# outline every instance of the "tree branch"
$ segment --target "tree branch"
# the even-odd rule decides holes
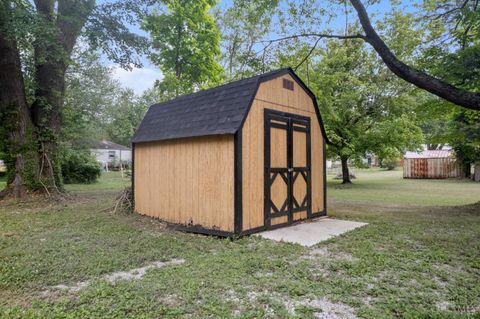
[[[388,68],[399,77],[412,84],[435,95],[440,97],[455,104],[469,109],[480,110],[480,93],[467,91],[453,86],[439,79],[429,75],[421,71],[417,70],[401,61],[393,54],[389,48],[376,32],[371,23],[365,8],[360,0],[349,0],[356,11],[363,29],[366,35],[363,39],[370,44],[379,55]]]
[[[266,40],[254,42],[257,43],[265,43],[272,44],[276,42],[279,42],[287,40],[296,39],[304,37],[323,38],[344,39],[361,39],[366,40],[366,36],[364,35],[359,34],[349,35],[336,35],[332,34],[316,33],[303,33],[299,34],[291,35],[271,40]]]
[[[314,44],[307,55],[306,55],[298,65],[294,67],[294,70],[298,69],[310,56],[313,52],[321,39],[325,38],[336,39],[344,39],[342,40],[351,39],[361,39],[366,41],[365,36],[360,34],[348,35],[340,35],[317,33],[303,33],[301,34],[297,34],[283,37],[271,40],[267,40],[254,42],[252,44],[262,43],[266,43],[266,46],[262,50],[258,51],[255,55],[257,55],[261,52],[265,52],[268,47],[277,42],[280,42],[288,40],[302,38],[307,37],[313,37],[318,38]]]
[[[317,40],[308,53],[297,66],[296,66],[292,69],[295,71],[308,59],[315,49],[321,39],[322,38],[318,38]]]

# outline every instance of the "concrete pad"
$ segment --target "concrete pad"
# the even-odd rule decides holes
[[[307,247],[312,246],[318,243],[352,230],[359,227],[367,225],[367,223],[328,218],[319,218],[319,219],[307,221],[303,223],[291,226],[282,227],[277,229],[258,233],[261,237],[277,241],[282,241],[299,244]]]

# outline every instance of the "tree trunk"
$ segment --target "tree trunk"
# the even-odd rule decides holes
[[[342,172],[342,184],[351,184],[350,174],[348,166],[348,158],[341,158]]]
[[[464,165],[464,177],[466,178],[470,178],[471,176],[471,163],[467,163],[465,164]]]
[[[457,105],[474,110],[480,110],[480,93],[468,91],[453,86],[441,80],[416,69],[404,63],[397,58],[390,49],[380,37],[372,26],[365,8],[360,0],[349,0],[356,11],[363,29],[366,35],[365,39],[375,50],[389,69],[400,78],[418,87]]]
[[[34,0],[35,4],[42,21],[51,32],[40,33],[34,43],[35,80],[36,84],[35,99],[32,105],[32,119],[38,133],[39,177],[40,182],[48,193],[56,193],[64,191],[58,154],[58,140],[61,129],[65,87],[65,75],[71,54],[82,27],[93,9],[95,2],[91,1],[59,0],[55,14],[55,1],[45,0]]]
[[[64,89],[65,67],[59,63],[44,62],[46,54],[44,48],[35,47],[35,60],[36,74],[35,79],[37,84],[37,88],[35,92],[35,100],[32,106],[32,119],[37,129],[38,137],[39,171],[39,175],[40,181],[46,192],[51,193],[63,192],[63,188],[60,168],[58,156],[58,139],[61,127],[61,115],[63,103]]]
[[[9,23],[11,12],[10,2],[1,2],[0,7],[0,120],[2,126],[0,133],[0,151],[4,153],[7,170],[7,187],[0,192],[0,199],[8,196],[21,197],[26,193],[29,187],[34,189],[35,181],[35,165],[26,170],[25,166],[26,162],[35,162],[36,156],[35,152],[29,147],[29,142],[28,135],[33,133],[28,106],[26,100],[24,85],[19,54],[17,44],[13,32],[7,32],[13,30]]]

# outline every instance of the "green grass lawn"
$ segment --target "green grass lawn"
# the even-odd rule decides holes
[[[65,185],[66,191],[75,192],[80,192],[84,191],[91,192],[95,190],[117,190],[120,188],[125,187],[130,185],[130,178],[124,175],[123,179],[120,172],[102,172],[101,177],[97,182],[90,184],[69,184]],[[0,176],[0,190],[6,186],[6,176]]]
[[[433,180],[411,179],[403,179],[403,171],[399,168],[393,171],[387,171],[374,168],[370,169],[356,170],[360,178],[353,179],[354,185],[337,185],[341,182],[333,179],[333,175],[328,175],[328,183],[329,199],[353,202],[357,201],[362,202],[379,202],[389,205],[420,205],[424,206],[435,205],[441,206],[467,204],[480,201],[480,188],[478,184],[468,180],[462,179],[443,179]]]
[[[113,190],[118,190],[131,184],[130,179],[126,174],[122,177],[121,173],[117,171],[111,171],[109,172],[102,172],[101,176],[97,182],[90,184],[70,184],[64,185],[67,191],[76,193],[83,192],[90,192],[98,190],[104,191]]]
[[[0,176],[0,189],[3,189],[6,185],[6,177],[4,176]]]
[[[9,202],[0,204],[0,318],[316,318],[321,313],[335,309],[345,317],[378,318],[480,318],[480,204],[472,204],[480,199],[480,185],[468,181],[446,180],[442,181],[402,180],[400,172],[359,171],[353,185],[343,186],[329,178],[328,191],[329,214],[334,217],[369,222],[366,226],[310,248],[292,244],[274,242],[254,236],[234,240],[180,233],[165,229],[161,223],[149,218],[105,211],[111,205],[115,195],[128,183],[116,173],[104,174],[99,182],[91,185],[71,185],[66,188],[71,192],[66,200],[53,204],[40,199],[23,203]],[[142,279],[111,282],[101,279],[106,274],[138,268],[155,261],[166,261],[180,257],[185,263],[148,270]],[[63,290],[52,287],[60,284],[71,286],[89,280],[81,290]]]

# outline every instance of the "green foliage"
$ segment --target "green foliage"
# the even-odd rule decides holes
[[[462,1],[440,0],[426,0],[422,2],[423,15],[419,15],[419,21],[423,26],[431,31],[431,36],[428,43],[442,50],[449,51],[449,46],[466,47],[469,43],[478,42],[478,37],[480,33],[480,8],[477,1]]]
[[[480,162],[480,112],[468,110],[461,110],[453,119],[451,124],[453,132],[450,142],[454,149],[457,158],[463,163],[469,164],[471,163]]]
[[[112,141],[125,146],[130,145],[132,138],[146,111],[148,106],[153,103],[147,104],[140,98],[136,97],[132,90],[125,90],[121,91],[110,113],[111,121],[106,128],[108,135]]]
[[[110,110],[114,108],[117,95],[122,91],[119,83],[113,79],[111,70],[107,67],[101,64],[98,53],[89,51],[90,49],[83,51],[77,49],[74,53],[75,62],[69,68],[66,75],[66,85],[63,114],[64,120],[61,143],[62,142],[78,149],[87,149],[97,141],[106,137],[106,130],[105,126],[108,122],[110,117]]]
[[[67,148],[62,151],[61,168],[64,184],[89,184],[95,182],[100,177],[101,171],[100,165],[92,155],[84,151],[71,149]]]
[[[480,7],[469,1],[456,2],[444,0],[429,0],[424,2],[423,9],[427,12],[430,19],[421,20],[428,32],[429,37],[419,58],[419,64],[430,73],[449,82],[456,86],[473,91],[478,91],[480,86],[480,70],[479,66],[480,56]],[[480,160],[480,118],[479,112],[465,110],[435,98],[427,96],[422,106],[422,110],[427,106],[432,106],[428,112],[419,110],[419,114],[422,121],[422,126],[427,138],[427,143],[438,144],[449,144],[454,148],[457,158],[463,163],[468,164]]]
[[[358,41],[345,43],[334,41],[329,41],[326,50],[317,50],[316,54],[322,59],[313,58],[310,63],[311,71],[308,77],[310,86],[316,94],[321,113],[324,119],[328,137],[331,142],[329,146],[330,157],[352,159],[363,157],[367,153],[373,153],[384,159],[398,159],[406,149],[417,148],[422,140],[422,133],[415,121],[415,117],[411,110],[416,103],[415,91],[405,84],[394,79],[383,66],[373,53],[365,49],[362,42]],[[300,74],[304,75],[307,71],[303,68]]]
[[[73,104],[80,102],[85,106],[92,95],[87,94],[93,91],[96,83],[90,83],[91,88],[81,93],[81,87],[73,94],[67,98],[65,112],[63,112],[65,93],[65,72],[75,61],[72,51],[76,44],[93,49],[100,48],[109,59],[127,69],[133,66],[141,66],[137,53],[145,53],[149,41],[145,37],[135,34],[130,27],[142,18],[154,2],[150,0],[142,0],[110,1],[97,4],[94,0],[77,1],[44,0],[32,1],[4,1],[1,9],[8,8],[9,15],[7,27],[0,31],[8,38],[15,39],[20,56],[23,82],[15,85],[22,88],[31,111],[31,119],[34,130],[30,136],[21,136],[17,138],[32,140],[30,145],[23,147],[32,152],[28,154],[3,138],[5,134],[0,131],[0,148],[10,168],[8,174],[20,173],[26,186],[41,184],[45,190],[62,190],[62,180],[59,156],[59,143],[80,143],[77,147],[89,144],[88,138],[99,134],[98,129],[88,123],[90,113],[81,114],[81,108]],[[26,159],[25,168],[28,172],[23,172],[20,166],[11,166],[18,153],[24,154]],[[15,114],[4,121],[2,113],[2,123],[8,123],[12,126],[19,125],[19,121],[15,121]],[[96,112],[92,106],[97,101],[91,100],[89,111]],[[67,80],[67,87],[76,85]],[[68,127],[62,130],[64,124]]]
[[[158,102],[158,96],[152,88],[140,96],[135,95],[131,89],[125,89],[120,86],[119,82],[113,79],[112,70],[102,64],[98,53],[78,50],[75,55],[76,63],[71,65],[67,73],[66,82],[65,104],[63,112],[64,118],[64,123],[61,142],[68,147],[87,150],[99,140],[106,139],[124,145],[130,145],[130,141],[143,116],[149,105]]]
[[[150,58],[162,71],[164,78],[156,84],[162,98],[168,99],[181,94],[190,93],[197,89],[220,84],[222,68],[217,61],[220,55],[220,33],[214,19],[213,15],[209,12],[216,2],[212,0],[184,0],[180,1],[166,0],[165,4],[167,12],[159,14],[151,14],[146,17],[142,26],[144,30],[150,32],[156,52],[150,54]]]
[[[142,67],[140,56],[149,53],[150,44],[147,38],[132,31],[131,25],[138,25],[146,14],[151,10],[156,1],[150,0],[116,0],[112,1],[98,1],[90,15],[86,23],[82,34],[84,39],[92,50],[101,50],[109,60],[114,62],[126,69],[130,69],[133,67]]]
[[[7,185],[13,182],[16,172],[16,160],[18,155],[22,155],[23,161],[23,170],[19,172],[23,182],[28,189],[33,190],[39,189],[40,185],[37,178],[38,168],[37,153],[37,144],[36,144],[34,128],[30,123],[26,123],[25,130],[25,141],[22,145],[12,142],[9,136],[19,121],[19,117],[18,110],[11,109],[0,112],[0,141],[0,157],[4,162],[7,168],[6,177],[6,181]]]
[[[222,12],[218,12],[217,15],[222,33],[222,46],[223,50],[222,63],[224,65],[228,78],[239,78],[253,75],[261,72],[264,68],[265,62],[263,56],[257,55],[257,50],[255,43],[263,39],[271,30],[272,21],[279,2],[278,0],[262,0],[258,1],[246,0],[234,0],[231,6]]]

